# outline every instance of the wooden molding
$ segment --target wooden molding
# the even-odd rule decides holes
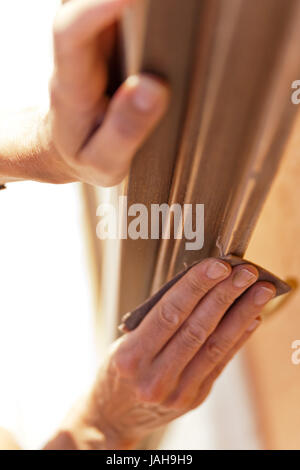
[[[211,255],[232,253],[243,256],[264,202],[278,169],[298,108],[290,101],[291,83],[297,78],[300,62],[298,51],[300,35],[298,27],[300,5],[298,1],[272,0],[206,0],[201,2],[190,0],[183,2],[179,0],[149,1],[140,3],[138,11],[129,10],[124,21],[124,45],[129,49],[126,73],[131,74],[140,70],[156,73],[167,78],[171,85],[173,98],[167,115],[136,157],[124,189],[128,197],[128,204],[143,203],[149,208],[151,203],[205,204],[205,247],[199,252],[184,250],[184,240],[121,240],[119,315],[131,310],[187,265]]]

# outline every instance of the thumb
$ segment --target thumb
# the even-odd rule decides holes
[[[156,125],[166,110],[168,102],[169,93],[168,86],[161,80],[149,74],[142,74],[129,77],[116,92],[109,105],[103,123],[81,150],[78,156],[80,163],[91,166],[101,174],[105,186],[110,186],[120,183],[128,171],[132,159],[138,149]]]

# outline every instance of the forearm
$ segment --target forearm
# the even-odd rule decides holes
[[[48,114],[38,109],[28,109],[15,113],[6,113],[0,116],[0,184],[11,181],[24,180],[30,180],[53,183],[65,183],[73,181],[70,171],[65,162],[61,159],[52,142],[51,137]]]

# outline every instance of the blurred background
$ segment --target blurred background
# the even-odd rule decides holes
[[[84,211],[81,188],[76,184],[58,186],[26,182],[10,184],[0,195],[0,363],[0,425],[14,433],[23,447],[37,450],[50,437],[74,402],[89,386],[99,363],[102,337],[96,334],[94,299],[87,245]],[[0,92],[1,111],[48,105],[48,80],[51,73],[51,25],[60,0],[0,0],[0,55],[1,59]],[[258,448],[258,443],[241,358],[237,358],[218,382],[209,400],[198,410],[175,422],[169,429],[160,446],[171,449]]]

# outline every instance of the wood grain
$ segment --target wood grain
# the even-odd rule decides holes
[[[107,305],[105,298],[114,298],[111,309],[105,309],[105,315],[114,321],[115,329],[123,313],[131,311],[180,271],[207,256],[234,254],[243,257],[265,203],[275,178],[281,178],[280,166],[283,159],[290,152],[289,140],[299,115],[299,108],[291,103],[291,83],[300,77],[300,2],[295,0],[154,0],[142,0],[126,13],[123,24],[124,77],[139,71],[154,72],[170,81],[172,92],[172,101],[167,115],[137,155],[127,181],[113,194],[127,194],[128,204],[143,203],[149,209],[151,203],[205,204],[205,244],[201,251],[185,251],[184,240],[119,240],[109,249],[119,254],[113,259],[108,255],[102,265],[106,286],[101,290],[102,305]],[[297,405],[299,374],[295,366],[286,368],[285,358],[289,359],[288,345],[298,324],[299,294],[282,310],[290,315],[290,321],[275,319],[276,326],[266,326],[264,334],[248,349],[253,369],[252,378],[260,412],[262,434],[267,447],[299,446],[299,439],[296,435],[300,423]],[[247,257],[284,277],[299,275],[297,255],[298,225],[289,221],[294,219],[299,196],[296,190],[298,173],[291,159],[286,179],[275,199],[274,208],[264,210],[258,226],[262,228],[256,238],[259,249],[251,249]],[[279,346],[274,358],[281,365],[277,370],[270,351]],[[289,236],[293,229],[296,236]],[[293,427],[288,431],[289,422]]]
[[[290,102],[290,86],[300,66],[298,50],[299,32],[299,1],[247,0],[213,0],[198,2],[191,0],[185,2],[148,0],[139,11],[131,11],[126,19],[124,44],[132,47],[127,55],[127,75],[139,70],[156,73],[170,80],[173,98],[168,114],[136,157],[125,188],[129,204],[139,202],[149,207],[153,203],[205,204],[205,244],[201,251],[185,251],[185,240],[124,240],[121,244],[119,315],[132,309],[188,265],[207,256],[232,253],[243,256],[278,167],[298,109]]]

